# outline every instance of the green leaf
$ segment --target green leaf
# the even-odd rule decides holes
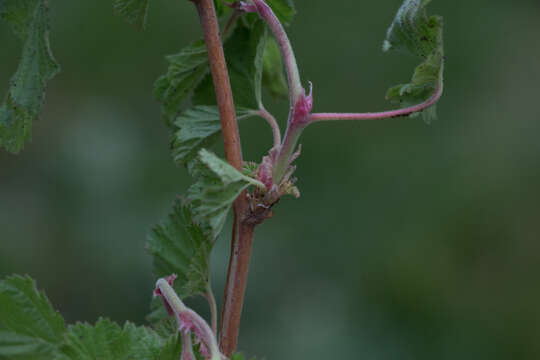
[[[194,219],[197,223],[205,225],[205,232],[215,240],[221,231],[226,220],[227,215],[233,203],[243,190],[252,185],[264,188],[264,185],[258,181],[243,174],[227,163],[205,149],[200,149],[197,160],[191,166],[190,172],[197,182],[188,189],[188,199],[192,202]]]
[[[7,21],[16,35],[23,41],[23,47],[21,59],[17,69],[10,82],[10,87],[3,102],[0,106],[0,145],[10,152],[17,153],[23,148],[25,140],[30,140],[32,121],[38,117],[44,98],[46,83],[58,73],[60,69],[51,52],[48,37],[49,27],[48,8],[46,0],[2,0],[0,4],[0,18]]]
[[[267,4],[271,7],[273,11],[280,21],[285,25],[289,25],[292,21],[293,18],[296,13],[292,0],[266,0]]]
[[[65,344],[62,347],[62,356],[57,359],[88,360],[115,360],[124,359],[137,360],[160,359],[168,359],[171,357],[160,357],[162,352],[163,340],[151,329],[144,327],[138,327],[131,323],[126,323],[122,329],[118,324],[106,319],[99,319],[95,326],[90,325],[86,323],[79,323],[68,328]]]
[[[238,24],[234,32],[225,44],[225,50],[233,94],[236,106],[253,109],[259,108],[257,100],[257,87],[255,83],[257,75],[256,62],[257,55],[260,43],[264,41],[266,32],[264,23],[258,19],[251,27],[246,26],[242,24]]]
[[[113,0],[113,8],[116,14],[124,17],[127,22],[134,25],[141,30],[145,28],[147,15],[149,4],[149,0]]]
[[[210,275],[209,256],[214,243],[212,239],[205,235],[202,226],[194,222],[192,206],[185,201],[177,200],[174,205],[172,211],[169,215],[167,221],[154,227],[148,239],[147,248],[153,256],[153,271],[156,278],[161,278],[175,273],[178,277],[175,282],[175,289],[181,298],[199,294],[203,295],[208,292]]]
[[[271,36],[266,42],[263,59],[263,85],[268,88],[271,94],[276,97],[287,97],[288,93],[288,87],[287,80],[285,76],[283,64],[280,51],[275,39]]]
[[[416,67],[411,82],[390,88],[387,94],[387,99],[399,103],[401,107],[407,107],[421,103],[433,96],[438,91],[442,91],[443,81],[444,57],[443,42],[442,38],[443,24],[442,18],[438,16],[427,16],[425,6],[432,0],[405,0],[399,10],[393,22],[387,32],[387,36],[383,46],[383,51],[394,50],[402,50],[422,59],[422,63]],[[436,115],[433,107],[423,112],[424,118],[429,121]]]
[[[181,337],[176,333],[170,337],[162,348],[158,358],[158,360],[176,360],[180,359],[182,347]],[[164,306],[161,304],[162,308]]]
[[[35,283],[30,277],[12,276],[0,281],[0,358],[33,359],[51,359],[56,352],[63,339],[65,328],[64,320],[52,307],[45,295],[37,290]]]
[[[195,88],[209,72],[208,57],[206,48],[203,41],[198,41],[181,50],[178,54],[165,57],[169,63],[168,73],[161,76],[154,85],[154,94],[158,100],[162,103],[162,110],[165,117],[170,123],[180,112],[182,107],[189,98]]]
[[[187,110],[178,116],[174,124],[176,131],[173,136],[172,144],[173,158],[179,164],[185,165],[192,161],[197,155],[201,148],[207,148],[213,145],[221,136],[221,123],[219,111],[216,106],[197,106]],[[237,109],[237,119],[240,120],[251,116],[250,110],[242,109]]]
[[[254,23],[250,25],[243,22],[238,22],[233,32],[225,42],[224,47],[230,81],[234,99],[235,106],[252,109],[258,108],[256,78],[257,74],[256,61],[260,43],[264,41],[266,33],[265,26],[261,20],[257,19]],[[193,101],[193,105],[217,105],[213,82],[210,74],[208,74],[195,90]]]
[[[206,48],[203,41],[199,41],[192,44],[175,55],[168,56],[169,67],[167,73],[158,78],[154,85],[154,95],[162,104],[162,111],[169,124],[173,123],[175,119],[189,103],[191,97],[193,105],[217,105],[213,82],[210,74]],[[241,108],[258,109],[258,98],[260,92],[256,85],[259,80],[255,61],[266,36],[265,25],[260,19],[249,25],[243,22],[237,23],[233,32],[225,41],[224,48],[232,90],[236,106]]]

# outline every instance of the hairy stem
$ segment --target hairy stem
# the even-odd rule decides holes
[[[420,104],[406,108],[382,112],[366,113],[316,113],[309,115],[310,123],[321,121],[334,120],[368,120],[390,118],[410,115],[411,114],[425,110],[436,103],[441,97],[443,90],[442,84],[440,84],[431,98]]]
[[[239,329],[240,317],[247,278],[247,273],[253,238],[253,226],[244,224],[242,220],[249,209],[248,199],[243,192],[235,202],[233,207],[235,216],[231,249],[231,254],[222,310],[222,316],[220,336],[220,347],[223,354],[228,357],[235,351]],[[219,27],[214,6],[213,0],[192,0],[196,5],[199,15],[209,56],[209,62],[215,88],[217,101],[221,119],[226,158],[231,165],[241,171],[243,164],[240,140],[231,87],[225,60],[222,43],[219,33]]]
[[[285,174],[289,165],[291,156],[294,152],[299,139],[306,125],[292,122],[288,127],[277,159],[274,166],[274,182],[279,184],[282,178]]]
[[[267,121],[272,130],[274,143],[274,147],[279,147],[281,144],[281,132],[278,124],[274,116],[263,107],[261,109],[253,112],[253,115],[256,115],[261,117]]]
[[[269,6],[266,4],[264,0],[252,0],[255,6],[259,15],[267,24],[274,35],[282,53],[283,59],[287,74],[289,88],[291,109],[291,118],[294,105],[304,90],[301,83],[298,67],[292,46],[282,25]]]
[[[204,343],[211,355],[211,360],[221,360],[221,356],[219,351],[217,342],[214,334],[204,319],[191,309],[185,306],[172,287],[172,282],[170,283],[166,278],[162,278],[157,281],[155,294],[161,296],[172,315],[174,314],[178,322],[179,330],[181,332],[192,332]]]

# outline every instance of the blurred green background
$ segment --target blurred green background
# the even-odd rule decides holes
[[[268,359],[540,359],[540,123],[540,3],[536,0],[435,0],[429,12],[444,15],[447,62],[444,95],[438,107],[439,119],[428,126],[419,119],[395,119],[367,122],[339,122],[313,125],[305,133],[297,172],[302,198],[280,202],[275,217],[257,229],[239,345],[247,355]],[[0,276],[16,273],[30,273],[68,321],[95,321],[101,314],[118,321],[144,322],[153,286],[150,258],[143,248],[149,228],[165,217],[176,194],[184,192],[190,180],[185,170],[174,166],[168,150],[168,133],[151,92],[153,81],[166,70],[165,58],[201,35],[196,12],[189,1],[151,1],[148,31],[138,32],[113,14],[110,1],[51,0],[51,46],[64,71],[50,83],[41,119],[34,124],[32,141],[18,157],[0,151]],[[388,86],[409,80],[416,59],[380,52],[385,33],[401,1],[350,1],[296,0],[298,15],[289,29],[304,80],[314,81],[315,111],[374,111],[389,108],[383,97]],[[241,131],[246,160],[259,160],[271,144],[270,133],[263,122],[255,119],[242,123]],[[6,88],[19,58],[20,46],[6,26],[0,25],[0,83]],[[213,282],[218,301],[222,297],[228,252],[228,229],[213,254]],[[287,103],[269,99],[270,107],[284,121]],[[204,303],[196,301],[192,305],[205,312]]]

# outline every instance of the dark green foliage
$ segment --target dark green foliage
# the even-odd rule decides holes
[[[45,294],[38,291],[33,280],[28,277],[12,276],[0,281],[0,358],[12,359],[51,359],[63,340],[65,329],[64,319],[53,309]]]
[[[192,203],[195,222],[205,225],[205,232],[212,238],[216,238],[222,230],[224,224],[228,213],[234,201],[243,190],[252,185],[264,188],[264,185],[256,180],[243,174],[230,165],[213,154],[204,149],[199,152],[197,160],[192,165],[190,170],[192,175],[197,181],[188,189],[188,198]]]
[[[154,227],[148,239],[147,247],[154,259],[154,274],[156,278],[168,276],[175,273],[178,277],[175,282],[175,288],[181,297],[186,297],[194,295],[207,293],[209,284],[209,256],[214,242],[203,233],[203,228],[193,221],[193,211],[190,204],[177,199],[166,222]]]
[[[201,148],[211,146],[220,138],[221,128],[219,113],[217,109],[213,84],[209,71],[206,50],[203,43],[198,43],[183,50],[177,55],[168,57],[170,64],[168,73],[159,78],[155,87],[155,94],[162,103],[165,116],[170,120],[175,130],[172,139],[173,158],[177,163],[185,165],[191,162]],[[262,104],[261,85],[264,71],[271,74],[265,83],[275,89],[279,89],[284,79],[279,77],[279,71],[283,77],[282,65],[279,57],[266,60],[267,32],[262,22],[258,20],[250,26],[240,22],[225,44],[225,50],[238,119],[247,118],[254,112],[248,109],[258,109]],[[199,83],[193,94],[192,102],[195,106],[179,113],[180,110],[190,97],[192,88],[195,83]]]
[[[169,63],[168,72],[157,80],[154,86],[154,94],[158,100],[162,103],[162,110],[164,115],[168,122],[172,122],[179,113],[197,85],[209,71],[208,57],[205,45],[203,41],[198,41],[181,50],[178,54],[165,57]]]
[[[89,360],[98,359],[102,360],[137,359],[158,359],[161,351],[163,341],[153,330],[143,327],[137,327],[133,324],[127,322],[122,329],[118,324],[106,319],[100,319],[94,326],[84,323],[79,323],[69,327],[66,336],[66,340],[61,349],[61,354],[57,359]]]
[[[396,86],[389,89],[387,95],[389,100],[399,103],[402,108],[418,104],[428,99],[438,90],[442,90],[444,61],[442,33],[442,18],[437,16],[428,17],[424,8],[431,0],[405,0],[388,31],[383,47],[383,51],[394,50],[402,50],[421,58],[423,62],[416,68],[410,83]],[[429,121],[435,115],[434,107],[423,113],[425,119]]]
[[[66,328],[63,318],[55,311],[45,295],[37,290],[35,283],[30,277],[12,276],[0,281],[0,359],[27,360],[122,360],[179,360],[182,345],[176,335],[163,337],[148,327],[138,327],[131,323],[126,323],[123,328],[107,319],[101,319],[94,325],[79,323]]]
[[[174,126],[178,129],[173,135],[172,145],[173,157],[176,163],[186,165],[194,159],[201,148],[207,148],[211,146],[220,138],[221,132],[221,122],[219,112],[216,106],[196,106],[185,111],[175,119]],[[250,116],[250,110],[239,109],[236,111],[238,120],[246,118]]]
[[[267,4],[271,7],[273,11],[279,19],[284,25],[288,25],[291,23],[296,11],[293,4],[292,0],[266,0]]]
[[[270,92],[273,96],[280,97],[286,97],[288,93],[288,86],[284,71],[283,64],[279,48],[274,38],[269,38],[267,39],[264,51],[263,62],[263,79],[262,77],[263,84]]]
[[[22,56],[18,67],[10,82],[10,86],[3,102],[0,106],[0,145],[10,152],[17,153],[23,148],[25,141],[31,139],[31,131],[32,121],[38,117],[44,98],[47,81],[53,78],[59,71],[59,66],[53,57],[50,49],[48,36],[49,28],[47,0],[2,0],[0,4],[0,18],[6,21],[23,44]]]
[[[134,25],[141,30],[145,28],[148,9],[150,0],[113,0],[113,6],[115,13],[119,15],[124,17],[127,22]]]

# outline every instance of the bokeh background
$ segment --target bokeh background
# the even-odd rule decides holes
[[[339,122],[314,125],[306,130],[297,172],[302,198],[282,200],[274,218],[257,229],[239,347],[248,355],[266,359],[540,359],[540,103],[540,3],[536,0],[436,0],[430,6],[431,13],[444,15],[447,62],[444,96],[438,107],[439,119],[428,126],[419,119],[396,119],[367,122]],[[176,194],[184,192],[190,181],[185,170],[174,166],[168,151],[168,132],[160,117],[160,107],[151,94],[153,81],[166,70],[164,55],[171,54],[201,35],[195,10],[189,1],[151,1],[148,31],[139,33],[112,13],[110,1],[51,0],[51,46],[64,71],[50,83],[41,120],[35,122],[32,141],[17,157],[0,151],[0,276],[26,272],[35,278],[68,321],[95,321],[100,315],[144,324],[153,285],[151,260],[143,248],[149,228],[166,216]],[[401,1],[349,1],[296,0],[298,15],[289,29],[304,79],[314,81],[315,111],[371,111],[387,109],[384,93],[393,84],[408,81],[417,60],[380,52],[384,35]],[[259,160],[272,142],[264,122],[253,119],[240,125],[244,150],[248,160]],[[5,25],[0,25],[0,81],[5,90],[19,58],[20,46]],[[213,254],[213,282],[218,301],[222,297],[229,242],[227,229]],[[288,104],[267,98],[271,109],[284,121]],[[204,303],[193,301],[192,305],[205,312]]]

